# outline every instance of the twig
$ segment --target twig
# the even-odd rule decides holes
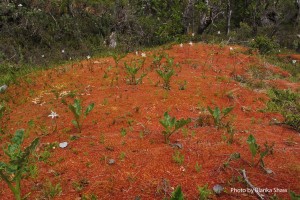
[[[246,175],[246,172],[244,168],[242,171],[243,177],[246,182],[252,189],[259,198],[259,199],[264,200],[264,195],[260,194],[256,187],[252,185],[252,184],[248,179]]]

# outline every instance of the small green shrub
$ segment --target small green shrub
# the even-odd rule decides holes
[[[173,161],[174,161],[180,165],[183,164],[184,160],[184,155],[180,153],[181,152],[177,150],[177,151],[174,152],[173,157],[172,155]]]
[[[205,200],[210,199],[208,198],[212,195],[212,191],[209,189],[208,188],[208,184],[207,184],[202,187],[198,186],[199,196],[199,200]]]
[[[169,90],[170,90],[170,82],[171,78],[174,74],[174,70],[173,69],[161,70],[160,69],[156,70],[156,71],[161,78],[163,79],[164,83],[164,89]]]
[[[252,156],[252,166],[254,166],[254,158],[259,152],[259,159],[257,164],[260,164],[264,169],[265,165],[263,159],[266,156],[270,154],[273,154],[273,151],[274,143],[273,143],[270,145],[269,146],[267,142],[264,144],[265,148],[263,151],[262,149],[256,142],[256,140],[252,134],[250,134],[247,140],[248,145]]]
[[[57,196],[59,196],[62,192],[62,188],[60,184],[60,183],[54,185],[48,180],[46,185],[44,186],[43,191],[43,197],[46,199],[53,199]]]
[[[110,53],[110,54],[113,58],[115,63],[115,67],[118,68],[118,65],[121,59],[124,59],[122,58],[126,57],[127,54],[122,54]]]
[[[146,73],[142,73],[140,77],[137,79],[136,80],[136,76],[140,69],[143,68],[144,62],[144,60],[137,61],[139,62],[132,61],[130,65],[128,65],[125,61],[124,66],[125,64],[126,73],[127,73],[129,77],[128,82],[131,85],[136,85],[142,83],[142,79],[147,75]]]
[[[227,107],[223,109],[222,108],[222,112],[219,107],[215,107],[215,109],[213,110],[208,106],[207,108],[208,110],[212,116],[213,117],[215,126],[218,127],[218,128],[223,126],[222,119],[228,115],[233,109],[235,107],[231,106],[233,107]]]
[[[265,54],[272,53],[277,47],[278,49],[278,44],[277,44],[272,40],[269,38],[265,36],[257,36],[250,44],[251,47],[256,48],[258,49],[261,54]]]
[[[179,186],[177,186],[175,190],[174,190],[170,199],[171,200],[184,200],[184,195],[182,191],[180,184]]]
[[[159,121],[160,123],[165,129],[166,130],[162,131],[163,135],[164,135],[165,143],[169,143],[169,140],[170,136],[184,126],[191,122],[191,120],[190,118],[184,119],[176,120],[174,116],[173,118],[167,113],[169,112],[165,112],[164,114],[164,118]]]
[[[72,112],[75,119],[73,120],[72,121],[73,125],[77,128],[80,133],[81,133],[82,127],[82,110],[81,101],[78,99],[76,99],[75,98],[73,106],[71,103],[69,106],[69,108]],[[92,111],[94,107],[94,103],[90,103],[92,104],[89,104],[84,113],[83,119],[84,118],[86,118],[88,114]]]
[[[4,153],[9,157],[9,162],[5,163],[0,161],[0,176],[3,181],[5,181],[8,186],[13,193],[16,200],[21,200],[21,181],[25,176],[23,175],[29,174],[30,170],[30,156],[35,150],[39,142],[39,138],[34,139],[28,147],[27,146],[23,152],[21,146],[23,142],[24,138],[24,130],[17,130],[14,136],[11,140],[6,149],[4,149]]]

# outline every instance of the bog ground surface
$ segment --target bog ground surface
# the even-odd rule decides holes
[[[286,126],[274,123],[283,119],[280,114],[266,111],[266,104],[268,100],[267,89],[273,87],[296,90],[300,87],[299,83],[288,82],[289,74],[277,67],[262,61],[255,55],[247,53],[247,49],[240,47],[217,46],[198,43],[192,45],[175,46],[147,51],[143,68],[137,74],[137,79],[143,73],[147,74],[139,85],[130,85],[123,62],[129,63],[135,59],[144,59],[139,52],[130,54],[121,59],[117,68],[113,58],[94,58],[77,63],[72,63],[53,69],[37,72],[24,77],[17,85],[13,85],[0,97],[8,100],[9,114],[5,115],[8,133],[2,135],[1,143],[5,144],[16,129],[25,128],[28,136],[25,141],[25,146],[36,137],[41,137],[41,142],[36,152],[38,172],[35,178],[29,178],[22,181],[22,195],[31,192],[29,199],[44,199],[49,197],[49,181],[53,185],[60,184],[62,192],[53,199],[91,199],[96,196],[100,199],[158,199],[169,198],[175,187],[181,185],[184,194],[187,199],[199,199],[199,187],[204,187],[207,183],[209,191],[218,184],[225,188],[220,195],[211,194],[211,199],[257,199],[257,195],[247,192],[238,192],[233,189],[249,188],[244,180],[241,170],[244,169],[249,180],[257,188],[273,190],[262,194],[270,197],[275,195],[284,199],[289,199],[289,189],[300,194],[300,142],[299,133]],[[177,119],[184,118],[191,118],[192,122],[172,135],[169,144],[165,144],[162,132],[165,128],[159,123],[166,111]],[[158,66],[153,66],[153,58],[163,54],[168,54],[169,58],[174,58],[174,74],[171,78],[169,91],[163,87],[164,82],[156,71]],[[84,119],[81,134],[72,124],[73,115],[68,107],[76,98],[81,100],[84,108],[91,103],[95,104],[94,110]],[[265,169],[260,166],[258,154],[253,159],[247,140],[251,133],[262,150],[269,148],[268,155],[263,158]],[[225,117],[221,119],[222,126],[217,127],[212,116],[207,110],[207,106],[221,109],[233,106],[233,110]],[[3,180],[0,184],[0,199],[12,199],[13,195]],[[52,110],[60,116],[54,120],[48,117]],[[57,145],[63,142],[68,142],[68,146],[62,149]],[[160,63],[168,62],[165,56]],[[4,159],[4,155],[1,151],[0,159]],[[234,135],[230,143],[230,133]]]

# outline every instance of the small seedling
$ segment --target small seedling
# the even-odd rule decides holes
[[[219,128],[220,127],[224,124],[222,124],[222,119],[228,115],[233,109],[235,107],[231,106],[233,107],[227,107],[225,108],[221,111],[219,107],[215,107],[215,109],[213,110],[208,106],[207,108],[210,113],[212,116],[213,117],[215,126]]]
[[[162,132],[164,136],[165,142],[165,143],[169,143],[169,140],[170,136],[184,126],[191,122],[191,120],[190,118],[184,119],[176,120],[174,116],[173,118],[167,113],[169,112],[165,112],[164,114],[164,118],[160,120],[160,124],[166,129],[163,131]]]
[[[75,119],[73,120],[72,121],[73,125],[77,128],[80,133],[81,133],[82,127],[82,110],[81,101],[75,98],[73,106],[71,103],[69,106],[69,108],[72,112]],[[84,113],[83,119],[84,118],[86,118],[88,114],[92,111],[94,107],[94,103],[90,103],[92,104],[89,104]]]
[[[125,56],[126,58],[126,54],[120,54],[110,53],[110,54],[113,58],[115,63],[115,67],[117,68],[120,60],[124,58]]]
[[[183,164],[184,160],[184,155],[180,153],[181,152],[177,150],[177,151],[174,152],[173,157],[172,155],[173,161],[174,161],[180,165]]]
[[[48,179],[47,183],[48,184],[44,186],[43,191],[43,197],[46,199],[52,199],[57,196],[59,196],[62,192],[62,188],[60,184],[60,183],[53,185]]]
[[[8,186],[13,193],[14,196],[16,200],[21,200],[21,180],[25,177],[24,174],[28,174],[30,170],[29,159],[31,155],[35,150],[39,142],[39,138],[34,139],[28,147],[27,146],[23,152],[21,146],[22,145],[24,138],[24,130],[17,130],[15,133],[14,137],[11,139],[11,143],[9,143],[6,149],[4,149],[5,154],[9,157],[9,162],[5,163],[4,162],[0,162],[0,176],[3,181],[5,181]]]
[[[208,198],[212,195],[212,191],[209,189],[208,188],[208,184],[207,184],[202,187],[198,186],[199,196],[199,200],[205,200],[210,199]]]
[[[140,83],[142,83],[142,79],[147,75],[146,73],[142,73],[140,77],[141,78],[136,79],[136,76],[138,72],[141,68],[143,68],[144,63],[143,59],[142,61],[138,62],[138,65],[137,62],[132,61],[130,65],[128,65],[125,61],[124,66],[125,64],[126,73],[128,74],[129,78],[128,84],[129,83],[131,85],[136,85]]]
[[[198,162],[196,162],[195,167],[196,172],[199,173],[201,171],[202,167],[201,163],[199,166]]]
[[[157,70],[156,71],[161,78],[163,79],[164,83],[164,89],[169,90],[170,90],[170,80],[173,75],[174,75],[174,71],[175,70],[171,69],[162,70],[159,69]]]
[[[180,184],[179,186],[177,186],[175,190],[174,190],[170,199],[171,200],[184,200],[184,195],[182,191]]]
[[[256,140],[252,134],[250,134],[247,140],[247,142],[249,146],[250,151],[252,156],[252,165],[254,165],[254,158],[256,155],[259,149],[259,147],[256,142]]]
[[[264,145],[265,147],[266,148],[262,151],[260,146],[256,143],[256,140],[252,134],[250,134],[247,140],[252,157],[252,166],[254,166],[254,157],[259,153],[260,156],[257,164],[256,165],[260,164],[260,166],[264,168],[265,166],[263,159],[266,156],[270,154],[274,154],[273,153],[274,142],[272,145],[268,145],[267,141]]]

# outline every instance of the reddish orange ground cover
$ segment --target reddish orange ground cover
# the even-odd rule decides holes
[[[299,88],[299,84],[270,78],[274,74],[285,78],[289,75],[275,66],[267,65],[251,55],[244,54],[242,47],[235,47],[232,51],[227,47],[223,47],[198,43],[191,46],[185,43],[183,49],[178,45],[166,50],[158,49],[146,53],[145,70],[148,74],[140,85],[127,85],[123,62],[140,57],[131,53],[121,60],[117,70],[111,57],[87,60],[36,73],[25,77],[20,84],[11,86],[6,93],[0,96],[9,100],[10,111],[8,129],[11,133],[20,128],[26,128],[29,133],[25,145],[37,136],[41,137],[41,143],[36,153],[43,153],[47,143],[68,141],[69,145],[63,149],[57,147],[51,150],[51,155],[47,162],[37,162],[39,171],[37,178],[23,181],[22,194],[30,193],[30,199],[42,199],[45,184],[48,180],[55,184],[60,183],[62,187],[62,194],[54,199],[81,199],[82,195],[95,194],[100,199],[161,199],[169,196],[177,185],[181,185],[186,199],[197,199],[199,193],[196,187],[208,184],[210,189],[218,183],[226,189],[220,196],[212,195],[212,199],[256,199],[256,194],[232,192],[234,188],[248,188],[241,180],[241,169],[245,169],[249,179],[256,187],[272,189],[272,193],[265,195],[274,196],[274,187],[300,193],[300,164],[299,133],[283,126],[269,124],[274,119],[282,120],[281,114],[260,111],[265,108],[268,97],[265,90],[246,87],[245,83],[235,82],[236,77],[244,78],[252,83],[273,85],[280,88]],[[222,108],[234,105],[234,109],[224,121],[231,121],[236,130],[233,144],[227,144],[228,135],[225,129],[217,129],[213,125],[197,126],[197,117],[207,115],[201,111],[208,106]],[[149,70],[153,59],[151,54],[163,51],[175,58],[175,63],[179,63],[180,67],[175,67],[176,74],[171,78],[171,89],[168,91],[162,88],[162,81],[154,70]],[[192,122],[186,128],[171,136],[171,143],[179,142],[184,147],[179,150],[165,143],[162,134],[163,128],[159,122],[165,111],[178,118],[193,118]],[[69,91],[82,100],[84,105],[94,102],[96,107],[85,120],[80,135],[71,123],[73,117],[66,104],[73,103],[74,96],[59,97],[65,91]],[[267,174],[258,166],[251,166],[251,154],[246,140],[250,134],[254,135],[258,144],[263,147],[265,142],[274,143],[274,154],[266,156],[264,160],[266,167],[272,170],[274,174]],[[13,199],[12,195],[7,186],[1,181],[0,186],[0,199]],[[57,121],[57,131],[52,132],[52,121],[48,116],[52,110],[59,114]],[[230,162],[227,168],[222,167],[230,155],[237,152],[241,154],[241,159]],[[184,156],[184,162],[180,165],[171,158],[176,150]],[[268,80],[259,81],[255,78],[256,69]],[[277,196],[288,199],[288,192],[276,192]],[[180,85],[186,80],[186,90],[179,90]],[[196,162],[203,167],[198,172],[195,168]],[[109,166],[108,159],[115,159],[115,164]],[[126,136],[121,136],[122,128],[126,130]],[[70,140],[73,135],[79,136],[77,140]],[[9,139],[4,137],[2,143]],[[34,98],[38,104],[33,103]]]

